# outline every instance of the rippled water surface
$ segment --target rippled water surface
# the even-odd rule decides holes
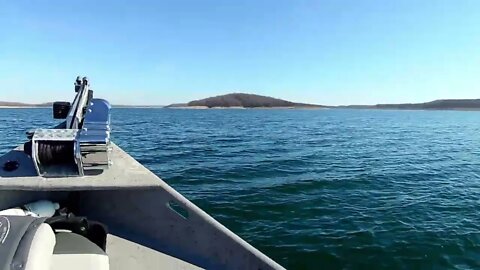
[[[289,269],[439,269],[443,268],[480,269],[480,112],[427,111],[311,110],[180,110],[158,109],[113,109],[113,137],[116,142],[147,167],[226,226]],[[22,141],[26,130],[43,125],[48,126],[54,123],[48,109],[0,109],[0,152],[4,153]]]

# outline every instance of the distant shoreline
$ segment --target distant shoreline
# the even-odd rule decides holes
[[[480,108],[377,108],[373,106],[372,107],[340,106],[311,107],[217,107],[195,106],[180,106],[176,107],[162,106],[117,106],[113,105],[112,108],[115,109],[166,109],[189,110],[365,110],[388,111],[480,111]],[[0,106],[0,109],[44,109],[50,107],[44,106]]]
[[[45,106],[0,106],[0,109],[25,109],[42,108],[49,108]]]
[[[386,104],[366,105],[344,105],[334,106],[310,104],[293,102],[260,95],[240,93],[234,93],[225,95],[212,97],[200,100],[196,100],[186,103],[177,103],[166,106],[162,105],[112,105],[113,109],[130,108],[155,109],[164,108],[168,109],[199,110],[212,109],[216,110],[233,109],[237,110],[244,109],[277,110],[296,109],[307,110],[330,109],[383,110],[392,110],[413,111],[411,110],[432,111],[438,110],[445,111],[480,111],[480,99],[441,99],[428,102],[420,103]],[[0,101],[0,109],[17,109],[26,108],[30,109],[39,108],[51,108],[51,103],[46,103],[34,104],[28,103]]]

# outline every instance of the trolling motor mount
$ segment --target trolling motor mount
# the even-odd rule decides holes
[[[65,102],[55,102],[53,105],[53,115],[55,119],[66,119],[64,124],[52,129],[37,129],[29,135],[31,138],[31,154],[37,173],[41,176],[49,177],[70,176],[85,176],[89,171],[106,169],[111,165],[110,128],[110,111],[111,107],[108,101],[101,99],[97,99],[93,98],[93,91],[89,89],[89,83],[86,77],[82,78],[78,77],[75,81],[75,89],[76,95],[72,104]]]

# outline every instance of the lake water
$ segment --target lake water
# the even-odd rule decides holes
[[[259,249],[289,269],[480,269],[480,112],[432,111],[318,110],[180,110],[158,109],[113,109],[113,140],[147,167],[215,218]],[[4,153],[21,142],[27,129],[55,124],[49,109],[0,109],[0,152]]]

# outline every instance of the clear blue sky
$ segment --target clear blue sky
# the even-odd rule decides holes
[[[72,85],[76,74],[86,74],[90,77],[97,96],[107,97],[115,104],[168,104],[232,92],[246,92],[262,94],[296,101],[323,104],[365,104],[427,101],[440,98],[480,98],[480,0],[439,1],[427,0],[376,1],[348,0],[313,1],[291,0],[206,1],[200,0],[134,1],[46,1],[0,0],[0,100],[31,102],[42,102],[72,98]]]

